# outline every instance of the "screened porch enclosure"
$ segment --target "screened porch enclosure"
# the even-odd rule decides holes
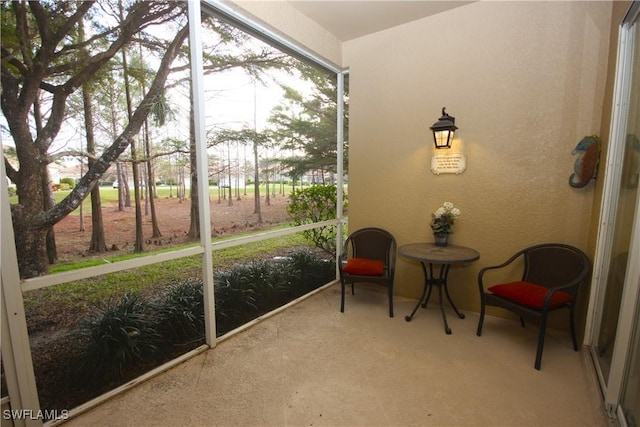
[[[343,204],[347,191],[343,181],[343,121],[344,75],[334,66],[319,62],[281,42],[265,39],[224,9],[206,8],[201,16],[199,5],[184,3],[184,15],[176,14],[168,20],[143,35],[161,46],[189,26],[191,50],[177,56],[163,92],[164,112],[153,112],[133,144],[138,152],[123,152],[97,182],[103,207],[92,204],[89,197],[55,226],[59,259],[45,273],[32,277],[20,277],[15,263],[25,261],[8,249],[14,247],[11,206],[26,202],[25,193],[10,180],[18,170],[21,146],[2,152],[11,159],[9,169],[2,172],[3,209],[3,313],[16,312],[16,317],[3,318],[3,409],[39,408],[33,421],[18,410],[14,424],[62,421],[82,408],[96,404],[121,389],[215,345],[218,341],[336,280],[335,256],[345,226]],[[127,85],[101,85],[93,114],[115,125],[111,130],[97,125],[94,132],[107,141],[126,125],[125,86],[129,108],[144,104],[145,91],[154,86],[140,75],[132,78],[113,69],[114,77]],[[153,75],[153,67],[161,67],[161,52],[140,43],[122,52],[131,73],[142,70]],[[321,186],[333,201],[320,219],[302,211],[291,211],[291,195],[301,198],[312,188]],[[101,255],[86,249],[96,225],[92,214],[102,210],[108,251]],[[83,176],[50,187],[54,203],[64,205],[83,186]],[[81,139],[66,160],[80,173],[92,173],[91,156]],[[70,117],[61,130],[65,138],[83,120]]]

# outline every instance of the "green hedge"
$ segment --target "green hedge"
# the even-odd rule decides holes
[[[133,369],[166,360],[170,354],[189,345],[194,347],[204,342],[205,329],[203,287],[202,280],[198,278],[187,278],[181,281],[169,283],[165,292],[154,300],[148,301],[134,294],[125,294],[120,301],[110,302],[88,319],[81,323],[79,334],[83,347],[77,366],[76,380],[104,383],[120,378]],[[217,335],[222,335],[263,314],[268,312],[333,280],[335,276],[335,260],[322,258],[307,250],[298,250],[281,257],[239,264],[228,270],[214,272]]]

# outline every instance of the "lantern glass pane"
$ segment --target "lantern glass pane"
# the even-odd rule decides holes
[[[435,131],[434,133],[434,137],[436,148],[446,148],[450,146],[450,140],[451,142],[453,132],[449,130],[445,130],[443,131]]]

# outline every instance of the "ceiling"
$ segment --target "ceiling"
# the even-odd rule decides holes
[[[429,16],[471,3],[473,1],[464,1],[450,0],[446,1],[424,0],[420,1],[390,0],[289,0],[291,5],[305,15],[326,29],[340,40],[345,41],[349,40]]]

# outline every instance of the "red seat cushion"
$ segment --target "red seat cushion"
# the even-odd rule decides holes
[[[343,268],[343,272],[344,271],[350,274],[356,275],[377,276],[382,276],[384,273],[384,262],[380,260],[376,260],[360,258],[351,258]]]
[[[495,285],[488,288],[489,291],[496,295],[517,303],[536,309],[542,309],[544,298],[549,290],[549,288],[531,283],[519,281],[510,283]],[[549,308],[554,308],[565,304],[569,302],[573,301],[574,297],[567,293],[562,291],[556,291],[553,295],[549,303]]]

